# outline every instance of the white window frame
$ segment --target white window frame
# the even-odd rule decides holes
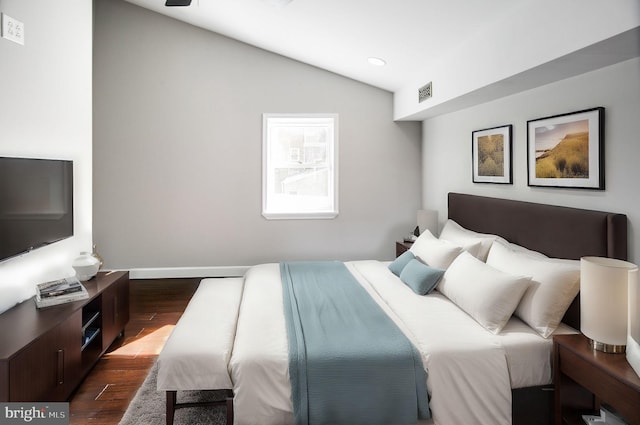
[[[262,215],[267,219],[334,219],[338,214],[338,114],[287,114],[265,113],[263,117],[263,164],[262,187]],[[328,141],[327,159],[329,163],[329,196],[331,204],[328,209],[319,210],[287,209],[279,209],[268,199],[271,193],[268,189],[272,186],[275,173],[276,164],[271,164],[271,151],[270,130],[276,125],[286,125],[288,120],[293,127],[296,121],[301,121],[301,126],[306,118],[309,126],[314,122],[330,121],[322,125],[329,125],[333,141]],[[294,158],[295,154],[291,152],[289,157]]]

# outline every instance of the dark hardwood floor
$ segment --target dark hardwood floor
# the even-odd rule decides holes
[[[192,279],[173,279],[131,280],[130,291],[130,320],[125,329],[124,336],[118,338],[96,365],[70,399],[70,424],[86,424],[117,425],[155,361],[172,329],[179,319],[196,289],[201,278]]]

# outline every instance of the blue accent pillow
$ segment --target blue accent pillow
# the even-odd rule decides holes
[[[411,259],[403,269],[400,275],[400,279],[412,289],[416,293],[420,295],[426,295],[434,289],[445,272],[444,270],[431,267],[423,263],[416,259]]]
[[[392,271],[395,275],[400,276],[401,272],[405,267],[411,260],[415,259],[415,255],[411,251],[407,250],[402,254],[395,259],[388,267],[390,271]]]

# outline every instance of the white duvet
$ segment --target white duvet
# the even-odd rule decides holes
[[[489,425],[511,424],[511,388],[549,384],[551,380],[551,339],[544,339],[517,319],[512,318],[500,335],[492,335],[440,293],[435,292],[427,296],[418,296],[389,271],[386,263],[375,261],[346,262],[347,267],[421,352],[423,363],[428,375],[427,384],[430,397],[429,403],[434,422],[439,425],[480,424]],[[288,373],[288,349],[282,298],[279,264],[263,264],[252,268],[247,272],[229,371],[235,393],[234,410],[235,425],[287,425],[293,423],[290,383]]]

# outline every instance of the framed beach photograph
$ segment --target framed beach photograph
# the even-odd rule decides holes
[[[512,124],[487,129],[472,131],[472,141],[473,183],[479,183],[512,184]]]
[[[604,107],[596,108],[531,120],[527,122],[527,149],[528,186],[574,188],[604,190]]]

